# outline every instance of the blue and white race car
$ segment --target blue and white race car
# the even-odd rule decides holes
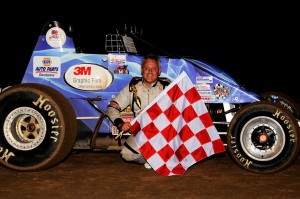
[[[136,42],[144,41],[135,34],[125,29],[118,29],[115,33],[106,35],[105,47],[106,53],[102,54],[87,54],[81,51],[75,40],[73,32],[69,25],[54,20],[46,23],[42,30],[20,84],[4,88],[0,94],[0,163],[5,167],[19,171],[38,171],[52,167],[63,161],[73,149],[108,150],[119,150],[127,137],[125,134],[121,139],[114,139],[119,132],[105,113],[108,103],[134,76],[140,76],[140,65],[143,55],[139,53]],[[192,81],[205,104],[230,156],[237,165],[248,171],[256,173],[273,173],[288,168],[296,160],[300,148],[299,141],[299,122],[300,108],[294,100],[284,94],[268,92],[260,95],[249,91],[239,85],[234,79],[219,68],[197,59],[166,55],[161,55],[162,77],[168,78],[172,81],[184,71]],[[122,118],[129,121],[134,119],[129,108],[122,112]]]

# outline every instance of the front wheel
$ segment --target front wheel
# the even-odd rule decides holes
[[[77,129],[76,117],[72,107],[66,98],[57,91],[47,86],[36,84],[21,84],[10,88],[0,94],[0,163],[4,166],[11,169],[21,171],[36,171],[49,168],[59,163],[69,154],[72,149],[76,139]]]
[[[292,113],[281,105],[266,101],[260,101],[258,102],[252,103],[245,106],[238,111],[233,118],[228,128],[227,139],[228,149],[230,156],[237,165],[248,171],[256,173],[274,173],[289,167],[295,160],[297,158],[300,146],[299,143],[299,126],[296,119]]]

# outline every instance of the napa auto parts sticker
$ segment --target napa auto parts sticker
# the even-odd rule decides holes
[[[112,84],[113,80],[113,74],[106,68],[100,65],[92,64],[87,64],[77,64],[70,67],[66,72],[64,76],[65,80],[68,84],[74,88],[81,90],[92,91],[102,90],[108,87],[108,86]]]
[[[36,77],[58,78],[60,78],[61,70],[61,66],[60,57],[48,56],[35,56],[33,59],[33,76]]]

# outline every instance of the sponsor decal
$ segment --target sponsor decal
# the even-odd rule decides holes
[[[212,96],[203,96],[199,95],[201,96],[201,100],[206,101],[214,101],[214,97]]]
[[[224,87],[224,86],[220,84],[216,84],[214,87],[214,94],[217,99],[221,99],[219,98],[225,99],[230,93],[230,88],[228,87]]]
[[[109,54],[109,59],[111,64],[115,63],[120,64],[124,64],[126,61],[126,55],[119,55],[113,54]]]
[[[211,90],[210,87],[210,85],[208,84],[196,84],[196,86],[195,84],[196,90],[200,91],[198,90]]]
[[[128,65],[119,65],[121,66],[117,66],[114,71],[114,74],[129,74]]]
[[[54,48],[60,48],[65,44],[66,40],[66,34],[63,29],[62,29],[58,27],[53,27],[48,30],[46,34],[46,40],[49,46],[53,47]]]
[[[123,118],[121,119],[125,122],[130,122],[135,118],[132,116],[124,115],[120,117]]]
[[[213,95],[212,91],[198,91],[198,92],[202,98],[202,96],[208,96],[210,97],[213,96]]]
[[[197,76],[196,79],[196,83],[212,83],[213,81],[213,77],[211,76]]]
[[[124,122],[130,122],[134,119],[133,115],[122,115],[121,113],[121,117]],[[118,135],[119,133],[119,131],[117,127],[115,126],[113,126],[111,127],[112,135]],[[131,135],[129,134],[131,133],[127,132],[122,135]]]
[[[106,88],[112,84],[113,80],[113,74],[108,69],[103,66],[94,64],[76,64],[78,65],[71,66],[66,72],[64,76],[65,80],[68,84],[74,88],[81,90],[91,91],[102,90]]]
[[[33,76],[37,78],[60,78],[61,70],[61,62],[60,57],[48,56],[35,56],[33,59]]]

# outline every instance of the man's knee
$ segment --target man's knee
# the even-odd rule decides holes
[[[144,158],[140,152],[136,153],[134,153],[127,148],[128,147],[123,146],[122,150],[121,151],[122,158],[127,161],[131,161],[139,164],[144,164],[146,162]]]

